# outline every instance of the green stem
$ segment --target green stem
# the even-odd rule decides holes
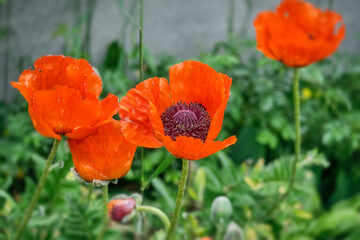
[[[140,63],[139,72],[139,82],[143,81],[143,31],[144,13],[144,0],[140,0],[140,15],[139,32],[139,59]]]
[[[7,102],[8,92],[8,85],[9,79],[8,81],[10,58],[10,38],[12,33],[11,24],[11,15],[12,9],[11,0],[8,0],[6,4],[5,21],[6,32],[5,39],[5,45],[4,64],[4,69],[3,74],[4,72],[3,87],[3,99],[6,103]]]
[[[106,184],[102,186],[102,190],[103,206],[103,225],[100,234],[98,236],[97,240],[102,240],[104,236],[107,229],[108,223],[108,215],[107,211],[108,197],[108,184]]]
[[[174,213],[172,218],[171,220],[171,224],[166,238],[167,240],[171,240],[173,234],[176,227],[177,221],[180,214],[183,202],[184,195],[186,187],[186,184],[188,176],[189,164],[189,160],[183,159],[182,160],[182,171],[179,184],[177,196],[176,200]]]
[[[235,7],[235,0],[230,0],[229,6],[229,10],[228,27],[228,35],[230,38],[233,34],[234,17]]]
[[[86,2],[87,12],[85,28],[85,33],[82,48],[83,53],[81,54],[85,54],[85,56],[81,56],[83,57],[87,57],[87,60],[91,61],[91,36],[92,22],[95,9],[96,5],[96,0],[89,0]],[[89,55],[86,56],[86,53],[87,54]]]
[[[221,226],[217,225],[216,228],[216,235],[215,240],[221,240],[224,234],[224,228]]]
[[[295,180],[296,171],[297,167],[297,163],[299,159],[301,151],[301,139],[300,112],[300,108],[299,85],[299,72],[298,68],[294,68],[294,76],[293,89],[294,111],[294,115],[295,135],[294,158],[293,166],[292,167],[291,176],[287,191],[284,193],[282,197],[275,202],[269,210],[265,213],[264,217],[267,217],[271,215],[273,211],[275,211],[278,206],[279,206],[281,202],[285,200],[291,191],[293,187]]]
[[[89,206],[92,195],[93,189],[94,188],[93,185],[89,185],[88,187],[88,191],[85,205],[85,210],[87,210],[88,206]]]
[[[163,223],[166,229],[167,230],[168,230],[170,226],[170,222],[167,216],[159,209],[154,207],[141,205],[139,206],[137,206],[136,209],[139,212],[143,212],[153,214],[159,217]]]
[[[61,141],[62,140],[55,139],[51,150],[46,162],[42,175],[36,189],[32,198],[29,206],[19,227],[15,239],[19,240],[31,216],[36,204],[37,204],[41,191],[44,186],[49,172],[49,168],[51,167],[53,160],[54,159],[59,145]]]

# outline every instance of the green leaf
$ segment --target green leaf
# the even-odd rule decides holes
[[[195,188],[197,200],[200,204],[201,203],[204,201],[204,195],[206,184],[206,173],[204,169],[204,168],[201,167],[197,169],[195,175]]]
[[[148,180],[148,181],[145,182],[142,187],[143,190],[147,188],[147,187],[153,180],[155,178],[160,175],[163,171],[165,171],[168,166],[173,162],[175,158],[174,157],[172,154],[169,154],[161,163],[157,168],[155,171]]]
[[[169,208],[173,209],[175,207],[173,198],[171,196],[169,191],[163,181],[158,178],[154,178],[152,182],[153,187],[160,193],[165,200],[165,201],[168,205]]]

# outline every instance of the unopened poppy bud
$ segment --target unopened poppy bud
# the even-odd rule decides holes
[[[134,199],[130,198],[125,198],[127,199],[116,199],[109,201],[108,205],[107,206],[108,210],[108,214],[112,220],[119,222],[122,222],[126,216],[128,216],[132,214],[134,210],[136,205],[136,201]]]
[[[243,240],[244,238],[244,234],[242,228],[233,221],[228,225],[224,238],[224,240]]]
[[[216,197],[211,206],[211,219],[215,224],[219,224],[225,226],[227,225],[231,218],[233,212],[231,203],[228,198],[223,196],[218,196],[220,197]]]

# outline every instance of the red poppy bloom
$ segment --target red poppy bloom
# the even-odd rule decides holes
[[[112,121],[97,128],[95,132],[86,138],[80,140],[72,139],[67,140],[71,151],[75,168],[81,177],[85,180],[90,182],[95,179],[98,180],[108,180],[120,178],[126,174],[129,170],[136,150],[136,146],[128,142],[124,137],[121,131],[120,121],[113,120]]]
[[[342,21],[342,16],[335,12],[327,10],[323,12],[321,9],[315,7],[309,3],[299,0],[283,0],[278,7],[276,12],[268,11],[264,11],[258,15],[254,23],[256,31],[257,46],[258,50],[262,52],[268,57],[279,61],[290,67],[303,67],[323,59],[334,53],[345,36],[345,27]]]
[[[177,158],[184,158],[190,160],[196,160],[206,157],[231,145],[236,142],[236,137],[233,136],[223,141],[214,141],[221,129],[223,118],[225,108],[230,95],[230,88],[232,81],[229,77],[216,71],[207,65],[194,61],[186,61],[170,67],[170,85],[165,78],[156,78],[149,79],[139,84],[128,92],[126,96],[121,99],[119,111],[124,136],[131,142],[139,146],[143,146],[153,148],[164,146]]]
[[[29,113],[34,126],[38,132],[44,136],[59,139],[64,135],[70,138],[81,138],[88,135],[97,127],[111,120],[118,107],[118,98],[111,94],[100,102],[98,98],[102,90],[102,82],[100,77],[86,60],[82,59],[78,59],[62,56],[45,56],[35,61],[35,70],[24,70],[19,78],[19,82],[12,82],[12,86],[18,89],[29,104]]]

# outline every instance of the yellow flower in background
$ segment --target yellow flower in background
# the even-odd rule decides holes
[[[305,100],[311,99],[313,95],[313,93],[310,88],[304,87],[302,90],[302,99]]]

